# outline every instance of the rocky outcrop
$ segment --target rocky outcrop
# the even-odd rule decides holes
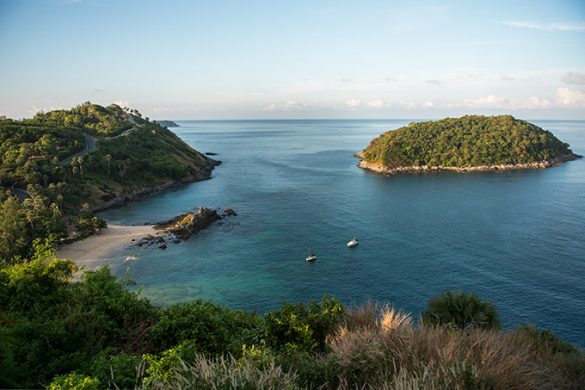
[[[161,223],[155,225],[155,229],[160,230],[173,235],[183,240],[190,238],[194,234],[195,234],[209,226],[213,222],[221,218],[216,209],[201,208],[196,211],[180,215],[168,221]]]
[[[581,158],[581,156],[571,153],[572,154],[563,155],[550,160],[521,164],[510,164],[488,165],[464,167],[457,167],[427,166],[429,165],[419,166],[387,167],[379,163],[362,160],[358,163],[358,167],[367,171],[374,173],[392,176],[399,174],[410,174],[434,172],[453,172],[458,173],[481,172],[498,171],[528,169],[542,169],[557,166],[564,162]],[[362,158],[362,153],[357,153],[353,155],[358,158]]]
[[[237,216],[236,211],[230,208],[225,209],[220,213],[218,209],[200,208],[196,211],[183,214],[167,221],[158,223],[154,225],[154,229],[158,231],[156,235],[150,235],[145,237],[138,242],[136,246],[151,245],[156,245],[161,249],[167,249],[167,244],[172,243],[177,244],[184,240],[188,239],[202,230],[206,228],[214,222],[230,216]]]

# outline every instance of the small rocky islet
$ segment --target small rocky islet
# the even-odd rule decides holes
[[[358,166],[363,169],[375,173],[387,175],[421,173],[443,171],[462,173],[469,172],[548,168],[582,157],[573,153],[567,144],[561,141],[550,132],[528,122],[517,119],[509,115],[491,116],[469,115],[459,118],[447,118],[442,120],[413,123],[395,130],[386,132],[373,140],[362,152],[354,154],[361,160]]]
[[[136,245],[140,247],[146,245],[150,246],[156,244],[161,249],[166,249],[169,242],[176,244],[188,239],[202,230],[206,228],[214,222],[228,217],[237,216],[236,212],[233,208],[219,209],[215,209],[202,207],[195,211],[182,214],[167,221],[154,224],[154,229],[158,231],[158,235],[149,235],[141,239]]]

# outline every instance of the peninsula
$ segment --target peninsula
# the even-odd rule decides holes
[[[57,110],[36,114],[33,118],[18,120],[0,118],[0,218],[6,225],[0,238],[0,258],[8,259],[19,256],[27,256],[34,239],[61,242],[88,236],[105,227],[105,222],[96,216],[94,212],[121,205],[133,199],[181,184],[210,178],[212,170],[219,162],[202,154],[185,143],[171,131],[134,110],[113,104],[105,107],[87,102],[68,110]],[[124,236],[127,229],[118,229],[117,236]]]
[[[413,123],[393,131],[389,131],[374,139],[363,152],[355,154],[361,159],[358,167],[376,173],[390,175],[405,173],[418,173],[438,171],[464,172],[538,168],[547,168],[581,157],[573,153],[567,144],[559,140],[551,133],[535,125],[508,115],[494,116],[467,115],[460,118],[447,118],[442,120]]]

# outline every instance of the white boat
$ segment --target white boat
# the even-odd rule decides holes
[[[306,261],[309,262],[317,260],[317,256],[314,254],[310,254],[306,257]]]
[[[129,255],[128,257],[127,255],[125,259],[124,262],[137,260],[138,256],[134,255]]]
[[[346,244],[346,245],[349,249],[350,248],[357,246],[359,244],[359,240],[355,237]]]

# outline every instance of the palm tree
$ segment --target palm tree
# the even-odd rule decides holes
[[[461,291],[452,292],[448,290],[434,299],[428,302],[428,310],[421,314],[424,322],[431,324],[452,326],[458,330],[478,328],[500,328],[500,323],[498,315],[494,305],[488,301],[481,301],[477,295],[473,294],[468,294]]]

